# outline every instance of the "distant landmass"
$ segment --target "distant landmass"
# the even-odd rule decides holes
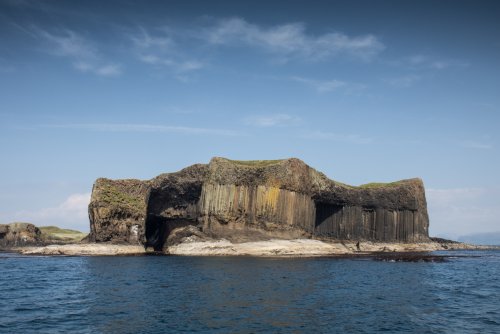
[[[462,236],[458,238],[458,241],[463,242],[481,245],[500,245],[500,231],[496,232],[480,233],[475,233]]]
[[[76,230],[64,229],[54,226],[37,227],[33,224],[25,222],[14,222],[9,224],[0,224],[0,249],[4,248],[34,245],[57,244],[77,243],[87,236],[87,234]]]

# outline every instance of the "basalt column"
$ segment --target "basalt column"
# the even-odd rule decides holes
[[[297,237],[311,234],[314,228],[314,203],[308,195],[282,189],[260,185],[256,186],[237,185],[204,184],[200,202],[201,219],[204,225],[204,231],[211,231],[216,233],[222,230],[258,230],[270,236],[277,237]]]
[[[420,221],[421,217],[415,210],[394,210],[379,208],[365,208],[358,206],[346,206],[332,205],[321,203],[316,203],[316,215],[314,236],[325,238],[345,240],[369,240],[391,242],[404,242],[417,241],[426,234],[423,222]]]

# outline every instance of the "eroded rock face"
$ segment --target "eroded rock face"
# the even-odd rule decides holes
[[[91,232],[88,237],[88,240],[94,242],[108,242],[138,244],[144,242],[144,230],[146,214],[146,197],[150,189],[150,182],[137,180],[112,180],[101,178],[94,183],[89,210],[90,226]]]
[[[387,184],[371,184],[355,187],[336,182],[297,159],[269,161],[234,161],[222,158],[213,158],[208,165],[196,164],[175,173],[163,174],[150,181],[98,179],[94,185],[89,211],[91,226],[90,240],[136,243],[162,250],[168,237],[175,230],[182,231],[183,239],[191,229],[181,229],[187,226],[196,226],[196,237],[225,238],[237,242],[278,238],[289,239],[306,238],[411,242],[428,241],[428,218],[424,187],[420,179],[405,180]]]
[[[0,224],[0,248],[6,248],[24,246],[28,246],[39,245],[43,244],[41,232],[35,225],[27,223],[11,223],[9,224]]]

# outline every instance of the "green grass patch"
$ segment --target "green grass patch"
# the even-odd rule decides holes
[[[121,185],[114,182],[106,180],[99,185],[99,191],[98,200],[106,203],[112,206],[116,206],[128,209],[133,212],[141,212],[145,211],[145,203],[142,195],[136,194],[132,192],[134,185]]]
[[[359,188],[378,188],[396,186],[400,184],[399,180],[395,182],[384,183],[376,182],[364,184],[359,186]]]
[[[39,228],[42,233],[42,237],[49,240],[66,241],[70,241],[77,242],[84,238],[88,234],[75,230],[67,229],[63,229],[56,226],[44,226]]]
[[[56,226],[44,226],[38,228],[44,233],[50,233],[69,234],[82,234],[84,233],[76,230],[67,229],[63,229]]]
[[[283,161],[283,159],[273,160],[234,160],[226,159],[226,160],[235,164],[240,165],[251,167],[264,167],[272,165],[277,164]]]

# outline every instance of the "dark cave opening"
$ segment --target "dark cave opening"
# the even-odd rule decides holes
[[[167,224],[165,220],[160,217],[153,215],[148,215],[145,226],[145,232],[146,240],[145,247],[153,247],[155,251],[161,251],[168,235],[167,230]]]
[[[145,226],[145,232],[146,240],[145,247],[152,247],[156,251],[163,251],[163,248],[171,232],[175,229],[181,227],[185,227],[191,225],[196,225],[197,223],[192,220],[180,218],[166,218],[161,216],[153,215],[148,215]]]
[[[342,210],[343,206],[328,203],[316,202],[315,204],[316,208],[315,229],[315,235],[338,236],[340,232],[339,230],[340,220],[336,214]]]

